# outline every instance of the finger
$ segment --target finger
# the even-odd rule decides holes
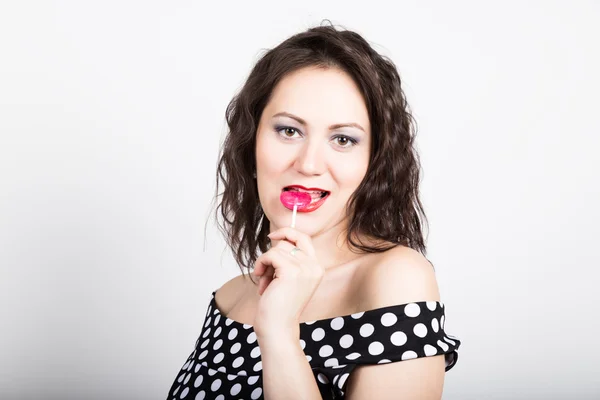
[[[258,276],[262,276],[266,272],[267,268],[270,264],[267,259],[267,252],[260,255],[256,260],[254,264],[254,268],[253,270],[254,274]]]
[[[312,245],[312,241],[310,237],[302,232],[294,228],[290,227],[284,227],[269,234],[268,237],[271,239],[280,240],[284,239],[292,243],[297,247],[309,255],[314,256],[314,249]]]
[[[268,286],[274,279],[274,269],[270,266],[269,266],[266,273],[262,276],[259,278],[258,295],[262,295]]]
[[[271,279],[265,276],[261,276],[259,280],[258,291],[258,295],[262,295],[269,284],[271,280]]]
[[[285,239],[282,239],[281,241],[280,239],[276,246],[275,246],[271,249],[280,249],[284,251],[289,253],[292,249],[296,247],[295,244]]]

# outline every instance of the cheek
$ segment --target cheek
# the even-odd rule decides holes
[[[339,163],[340,167],[336,169],[335,176],[340,185],[346,188],[352,188],[353,191],[362,181],[366,173],[368,166],[368,158],[364,157],[355,158],[351,161],[346,159]]]
[[[272,132],[261,132],[257,138],[256,147],[256,159],[260,169],[267,175],[275,175],[289,166],[290,158],[294,155],[286,153],[286,146],[282,146],[280,141],[276,140]],[[287,149],[291,149],[289,145]]]

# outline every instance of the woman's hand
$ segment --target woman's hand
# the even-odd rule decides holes
[[[254,324],[254,329],[258,336],[263,336],[295,335],[299,334],[299,316],[315,292],[324,275],[324,270],[316,258],[311,238],[307,235],[291,227],[284,227],[267,235],[272,240],[279,240],[279,243],[257,258],[253,273],[260,277],[258,292],[261,297],[259,301]],[[299,248],[293,256],[290,252],[295,247]]]

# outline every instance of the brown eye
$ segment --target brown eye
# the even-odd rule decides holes
[[[294,128],[284,128],[285,132],[287,133],[292,132],[292,136],[294,134],[295,130]]]
[[[343,143],[339,142],[337,143],[343,148],[350,148],[354,146],[358,143],[357,140],[347,136],[343,135],[339,135],[335,137],[336,140],[340,140],[340,139],[344,141]]]
[[[287,140],[293,138],[294,133],[298,133],[300,132],[296,129],[292,127],[286,126],[276,126],[275,129],[276,132],[281,135],[283,131],[283,138]],[[289,136],[288,133],[292,133]]]

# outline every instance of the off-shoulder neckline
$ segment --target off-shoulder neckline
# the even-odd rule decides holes
[[[444,307],[444,303],[440,301],[428,301],[424,300],[422,301],[417,301],[380,307],[355,313],[320,319],[309,321],[299,322],[300,327],[312,325],[316,323],[322,323],[331,321],[337,318],[345,318],[343,319],[351,318],[356,319],[360,318],[365,314],[380,313],[389,310],[393,310],[404,307],[409,304],[414,304],[423,305],[431,311],[427,306],[427,303],[436,303],[436,310],[438,304],[443,311]],[[217,306],[215,296],[217,290],[211,292],[211,298],[210,303],[213,308],[212,313],[233,322],[230,323],[242,326],[247,329],[253,328],[253,325],[240,322],[229,317],[221,313],[221,312]]]

